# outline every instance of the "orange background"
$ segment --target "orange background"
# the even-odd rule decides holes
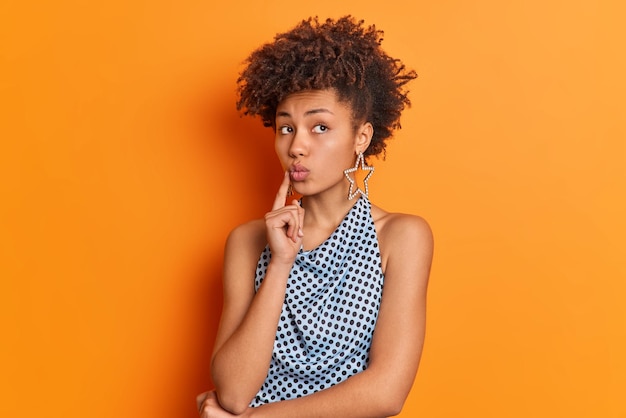
[[[230,228],[268,210],[281,173],[273,154],[272,133],[255,120],[239,118],[234,107],[234,88],[239,64],[252,49],[309,15],[334,16],[352,13],[386,31],[385,48],[421,75],[411,86],[413,105],[404,115],[402,126],[370,184],[372,201],[390,210],[421,214],[430,221],[436,235],[436,252],[431,279],[427,338],[421,368],[402,417],[626,417],[626,220],[626,81],[624,6],[618,1],[405,1],[389,7],[380,1],[252,2],[181,1],[39,2],[4,0],[0,5],[0,274],[1,362],[0,415],[4,417],[195,417],[195,394],[209,387],[209,359],[220,308],[220,273],[223,242]]]

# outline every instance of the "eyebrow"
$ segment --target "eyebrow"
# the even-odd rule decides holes
[[[328,109],[324,108],[317,108],[306,111],[303,116],[308,116],[321,113],[328,113],[332,115],[334,115],[335,114]],[[288,112],[284,111],[278,111],[276,115],[276,117],[291,117],[291,116]]]

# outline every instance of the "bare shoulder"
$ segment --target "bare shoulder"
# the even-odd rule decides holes
[[[229,234],[227,241],[227,247],[233,245],[239,248],[251,246],[252,247],[262,249],[265,245],[266,241],[265,232],[265,225],[263,219],[256,219],[237,226]]]
[[[432,231],[427,221],[420,216],[409,214],[388,212],[374,205],[372,207],[372,214],[379,239],[383,239],[391,241],[403,240],[407,239],[412,242],[416,241],[424,245],[432,244],[433,240],[433,236]]]
[[[224,256],[224,280],[238,280],[242,277],[248,277],[253,272],[262,251],[266,244],[265,224],[263,220],[253,220],[240,225],[234,228],[230,233],[226,242]]]
[[[432,258],[433,249],[434,243],[433,234],[430,226],[426,220],[420,216],[409,214],[388,212],[374,205],[372,207],[372,214],[378,237],[383,265],[383,269],[391,263],[399,262],[403,263],[416,261],[429,266]]]

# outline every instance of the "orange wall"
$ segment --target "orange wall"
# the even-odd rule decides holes
[[[338,16],[351,12],[386,30],[386,49],[421,75],[412,86],[413,107],[404,114],[403,125],[370,184],[373,201],[388,209],[422,214],[433,224],[437,245],[430,286],[428,332],[422,365],[402,417],[626,417],[626,261],[626,173],[624,8],[619,1],[404,1],[405,6],[389,8],[379,1],[249,2],[182,1],[24,2],[9,0],[0,4],[0,277],[1,364],[0,417],[194,417],[194,395],[208,387],[208,362],[220,308],[220,272],[223,240],[232,226],[266,212],[281,174],[272,152],[272,136],[257,120],[239,119],[234,107],[234,88],[238,65],[252,49],[307,15]]]

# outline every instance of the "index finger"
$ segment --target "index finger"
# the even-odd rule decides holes
[[[281,208],[285,206],[285,203],[290,183],[289,178],[289,172],[285,171],[284,175],[283,180],[278,190],[275,201],[273,205],[272,210],[276,210]]]

